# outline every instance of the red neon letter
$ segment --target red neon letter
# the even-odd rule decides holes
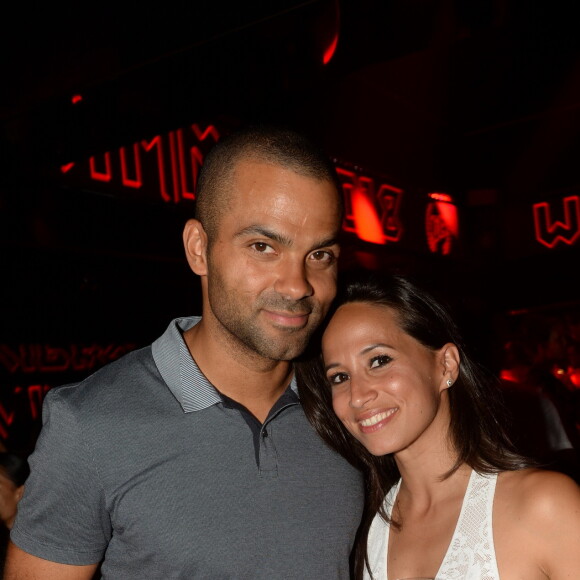
[[[14,419],[14,410],[8,413],[2,404],[0,402],[0,417],[7,428],[11,425]],[[0,423],[0,436],[4,439],[8,439],[8,432],[4,425]]]
[[[178,161],[176,149],[175,138],[175,132],[170,131],[168,135],[169,140],[170,158],[171,169],[173,185],[174,201],[176,204],[179,200],[179,188],[178,165]]]
[[[195,190],[200,167],[202,163],[203,159],[201,152],[197,146],[190,147],[190,159],[192,167],[192,179],[193,181],[191,190],[188,189],[187,178],[185,150],[183,140],[183,132],[180,128],[177,132],[179,159],[179,163],[181,182],[181,188],[182,198],[194,200],[195,198]]]
[[[107,182],[111,181],[112,177],[110,155],[109,151],[104,154],[105,168],[105,173],[97,171],[95,161],[95,156],[90,157],[90,175],[92,179]]]
[[[402,236],[403,228],[400,218],[400,207],[402,198],[403,190],[386,184],[382,184],[377,194],[377,198],[382,210],[382,214],[381,219],[385,240],[393,242],[398,242]]]
[[[354,218],[352,204],[352,199],[353,189],[355,188],[357,180],[355,173],[337,166],[336,168],[339,179],[342,185],[344,203],[345,207],[345,215],[343,229],[350,232],[356,232],[356,227],[354,222]]]
[[[142,175],[138,142],[133,145],[133,154],[135,175],[135,179],[128,178],[128,175],[126,153],[126,147],[120,147],[120,156],[122,179],[122,184],[128,187],[139,188],[142,186]]]
[[[458,236],[459,228],[456,206],[450,203],[435,201],[427,204],[425,220],[426,236],[429,249],[432,253],[439,253],[443,255],[447,255],[451,253],[453,247],[454,241]]]
[[[192,146],[189,150],[189,158],[186,158],[183,131],[178,129],[177,134],[177,142],[179,162],[179,169],[181,185],[181,193],[182,199],[195,199],[195,193],[199,171],[203,160],[203,156],[201,151],[197,145]],[[193,124],[191,128],[194,135],[199,142],[205,141],[210,136],[216,143],[219,139],[219,134],[217,130],[213,125],[209,125],[203,132],[197,124]],[[191,188],[189,188],[188,179],[188,173],[186,170],[188,160],[191,162],[191,175],[192,179]]]
[[[151,141],[142,140],[141,145],[148,153],[153,147],[157,147],[157,157],[159,177],[160,191],[162,199],[166,202],[170,202],[171,198],[167,192],[165,177],[165,166],[163,156],[161,137],[159,135],[154,137]]]
[[[533,205],[533,209],[535,226],[535,235],[538,242],[549,248],[555,247],[560,241],[569,245],[574,244],[580,236],[580,197],[576,195],[563,198],[565,222],[552,221],[550,207],[547,202],[538,203]]]
[[[27,388],[30,408],[32,418],[35,420],[40,417],[41,414],[42,404],[44,397],[50,388],[48,385],[42,385],[39,384],[35,385],[31,385]]]
[[[217,142],[219,138],[219,134],[217,130],[214,125],[210,125],[204,130],[206,131],[201,131],[197,124],[193,124],[191,127],[193,132],[199,141],[203,141],[209,136],[213,137],[214,142]]]
[[[370,178],[364,176],[360,176],[357,181],[357,186],[351,191],[353,216],[357,235],[361,240],[377,244],[384,244],[385,242],[381,221],[378,215],[377,208],[375,202],[374,181]]]

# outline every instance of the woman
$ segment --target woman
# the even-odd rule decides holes
[[[327,442],[365,472],[367,487],[367,504],[355,554],[356,578],[395,579],[419,577],[468,580],[569,579],[580,577],[580,490],[574,481],[562,474],[535,469],[513,450],[503,431],[496,381],[469,356],[456,325],[445,308],[431,296],[402,276],[368,277],[347,283],[322,334],[321,355],[296,365],[301,399],[309,420]]]

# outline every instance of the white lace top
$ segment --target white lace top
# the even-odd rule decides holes
[[[451,541],[442,563],[435,576],[435,580],[500,580],[495,554],[492,530],[492,515],[493,501],[498,474],[484,475],[472,471],[456,527]],[[378,514],[371,524],[367,545],[370,566],[375,580],[386,580],[388,576],[387,563],[388,557],[389,527]],[[385,509],[389,516],[400,487],[401,480],[389,492],[385,499]],[[364,579],[371,579],[365,567]]]

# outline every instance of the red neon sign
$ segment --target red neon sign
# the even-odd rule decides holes
[[[121,195],[139,192],[139,197],[158,196],[165,203],[178,203],[195,200],[195,193],[199,172],[204,160],[204,154],[221,138],[218,130],[211,124],[202,129],[197,123],[186,128],[182,128],[125,146],[93,156],[88,161],[88,170],[84,177],[99,183],[99,190]],[[400,242],[405,231],[401,214],[404,190],[384,182],[381,177],[372,177],[362,174],[358,167],[346,167],[335,161],[336,168],[342,187],[346,211],[342,230],[352,233],[365,242],[382,245]],[[431,251],[442,251],[438,239],[450,235],[458,236],[457,214],[451,198],[446,194],[430,194],[438,210],[433,212],[429,220]],[[59,170],[71,184],[86,168],[86,162],[63,164]],[[452,219],[448,216],[455,211]]]
[[[26,387],[26,391],[28,402],[28,407],[30,414],[30,419],[34,421],[41,419],[42,404],[46,393],[50,390],[51,386],[46,384],[34,384]],[[8,408],[0,401],[0,438],[6,440],[9,436],[10,429],[16,419],[21,418],[16,416],[16,410]],[[21,394],[24,390],[20,385],[13,388],[14,395]]]
[[[580,237],[580,196],[574,195],[563,198],[564,221],[552,220],[550,204],[546,202],[537,203],[533,205],[533,210],[535,229],[535,237],[538,242],[551,249],[561,242],[572,246]]]
[[[358,175],[352,170],[337,167],[337,172],[342,184],[345,203],[345,220],[343,226],[343,230],[355,233],[362,240],[377,244],[385,244],[389,242],[398,242],[402,235],[403,229],[400,217],[400,207],[403,194],[403,190],[386,184],[381,184],[377,192],[375,182],[371,177]]]
[[[177,203],[182,201],[195,199],[195,189],[199,172],[204,156],[202,149],[206,150],[219,140],[219,133],[213,124],[201,129],[196,123],[191,126],[141,140],[130,145],[121,147],[117,150],[91,156],[88,161],[88,178],[92,181],[103,183],[119,191],[141,189],[150,190],[154,188],[165,203]],[[59,171],[69,179],[86,170],[84,163],[71,162],[61,166]]]
[[[101,345],[95,344],[84,346],[72,344],[66,347],[57,347],[45,344],[20,344],[16,349],[6,344],[0,344],[0,368],[4,368],[9,374],[58,373],[67,371],[86,372],[93,370],[116,359],[135,348],[134,343]]]
[[[0,402],[0,436],[4,439],[8,439],[8,429],[13,422],[15,416],[14,411],[8,412]]]
[[[451,196],[447,194],[437,193],[432,193],[428,196],[432,201],[427,204],[425,222],[426,234],[429,250],[433,253],[439,253],[443,255],[450,255],[455,241],[459,236],[459,222],[457,208],[452,202],[453,200]]]
[[[50,386],[45,384],[44,385],[38,384],[27,386],[27,389],[29,405],[31,416],[33,420],[40,418],[41,414],[42,405],[44,397],[50,388]]]
[[[434,200],[437,201],[453,203],[453,199],[451,195],[444,193],[432,193],[428,194],[429,198]]]
[[[26,382],[7,388],[1,386],[0,393],[3,397],[0,403],[0,438],[6,440],[9,436],[13,424],[21,419],[35,421],[40,420],[43,399],[52,386],[48,384],[34,382],[37,375],[44,374],[59,377],[63,373],[81,373],[85,375],[135,349],[136,345],[132,343],[118,344],[113,343],[102,345],[97,344],[83,345],[72,344],[65,346],[54,346],[46,344],[20,344],[14,347],[0,342],[0,371],[13,377],[18,376]],[[27,408],[26,417],[21,417],[22,410]],[[10,388],[12,395],[5,400],[4,396],[8,394]],[[22,406],[22,397],[24,397],[28,405]],[[57,381],[62,384],[62,378]]]
[[[326,65],[330,62],[336,50],[338,44],[339,36],[338,31],[334,36],[331,42],[324,52],[323,59],[323,64]]]

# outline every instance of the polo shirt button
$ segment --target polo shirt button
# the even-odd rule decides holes
[[[268,433],[266,429],[264,428],[262,431],[262,437],[264,438],[268,437]]]

